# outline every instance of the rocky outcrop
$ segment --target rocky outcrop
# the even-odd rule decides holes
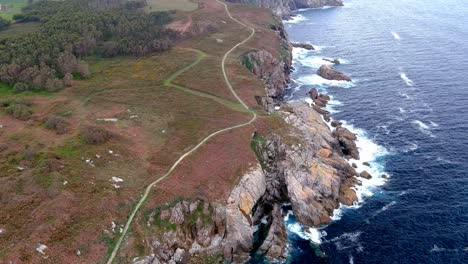
[[[354,177],[356,172],[343,157],[340,143],[323,121],[319,113],[313,110],[303,103],[296,102],[289,105],[293,112],[285,113],[285,121],[299,128],[306,143],[286,149],[286,159],[283,163],[288,194],[293,211],[298,221],[305,225],[314,226],[328,223],[334,211],[342,200],[351,205],[358,198],[351,188],[352,184],[348,184]]]
[[[358,150],[355,142],[357,139],[356,135],[345,128],[340,126],[338,126],[333,133],[333,134],[338,140],[340,144],[342,150],[345,155],[346,158],[352,158],[358,160],[360,159],[359,152]]]
[[[290,73],[292,70],[292,48],[287,35],[282,25],[271,25],[270,28],[276,32],[280,41],[281,49],[287,51],[282,53],[282,58],[275,58],[270,52],[263,50],[249,52],[243,56],[242,63],[245,67],[263,81],[267,92],[265,98],[257,98],[257,102],[267,106],[265,109],[269,112],[268,110],[272,104],[268,100],[272,99],[278,103],[283,98],[285,89],[290,81]]]
[[[274,14],[280,17],[285,18],[289,17],[292,13],[292,11],[302,8],[316,8],[326,6],[343,6],[342,0],[228,0],[228,2],[239,3],[253,4],[257,6],[271,9]]]
[[[315,50],[315,49],[312,44],[306,43],[293,43],[295,42],[291,43],[292,47],[302,48],[308,50]]]
[[[246,54],[242,62],[247,68],[259,78],[264,81],[268,97],[277,99],[281,99],[283,97],[284,91],[287,85],[288,78],[285,72],[285,64],[281,61],[276,58],[269,52],[265,50],[260,50]]]
[[[257,219],[253,218],[254,211],[260,198],[263,196],[266,191],[266,178],[259,165],[253,170],[243,176],[240,182],[232,192],[228,200],[226,208],[226,230],[227,232],[225,240],[224,255],[226,260],[232,261],[246,258],[253,248],[254,240],[253,236],[256,229],[254,223]]]
[[[154,237],[151,246],[154,253],[150,256],[135,259],[133,263],[143,264],[184,263],[192,255],[204,252],[211,254],[218,252],[222,249],[224,243],[223,239],[226,234],[226,209],[224,205],[213,203],[205,203],[201,201],[180,201],[168,209],[158,208],[153,211],[147,223],[148,226],[153,226],[158,228],[158,232]]]
[[[275,203],[273,210],[271,214],[270,226],[268,228],[268,234],[264,241],[259,249],[260,253],[261,253],[271,259],[280,259],[285,257],[286,251],[286,243],[287,235],[285,227],[283,220],[281,205]]]
[[[326,65],[322,65],[317,71],[317,74],[322,77],[326,79],[331,80],[346,81],[350,82],[352,81],[350,77],[334,69],[330,66]]]

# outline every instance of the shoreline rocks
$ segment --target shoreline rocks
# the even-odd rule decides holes
[[[330,66],[326,65],[322,65],[317,71],[317,74],[322,77],[329,80],[346,81],[351,82],[352,80],[350,77],[336,70]]]
[[[306,43],[298,43],[294,42],[290,44],[293,46],[291,47],[295,47],[302,48],[308,50],[315,50],[315,49],[312,44]]]

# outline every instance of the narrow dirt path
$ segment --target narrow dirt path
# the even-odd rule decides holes
[[[257,114],[247,106],[243,100],[237,95],[230,82],[226,72],[225,64],[228,57],[236,48],[244,44],[252,38],[255,34],[255,29],[246,25],[233,17],[230,12],[227,5],[227,4],[218,0],[216,1],[224,5],[226,12],[230,19],[246,28],[250,30],[251,34],[245,39],[237,44],[228,51],[225,54],[222,60],[221,66],[225,82],[231,92],[234,96],[244,108],[247,111],[252,115],[251,119],[247,122],[216,131],[205,138],[193,148],[181,156],[166,173],[156,180],[148,185],[137,204],[136,204],[128,218],[122,233],[114,247],[108,259],[107,264],[111,264],[114,260],[128,231],[129,230],[134,219],[139,210],[149,195],[153,187],[160,182],[169,176],[184,159],[202,146],[209,140],[217,135],[224,133],[224,132],[250,125],[257,119]],[[173,79],[169,78],[168,80],[169,84],[176,76]],[[179,70],[177,73],[180,75]]]

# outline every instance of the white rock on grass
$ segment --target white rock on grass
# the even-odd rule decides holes
[[[117,183],[124,182],[124,180],[118,177],[113,176],[112,179],[111,177],[112,182]]]
[[[43,255],[47,254],[44,252],[47,248],[47,246],[42,244],[39,244],[36,249],[36,251]]]
[[[95,120],[98,120],[96,121],[111,122],[116,122],[119,120],[116,118],[99,118]]]

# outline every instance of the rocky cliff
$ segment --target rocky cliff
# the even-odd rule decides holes
[[[351,205],[358,199],[352,186],[359,183],[355,169],[351,167],[345,158],[342,145],[337,135],[330,130],[320,114],[304,102],[295,102],[282,105],[278,112],[288,124],[296,128],[291,136],[298,139],[295,143],[285,143],[281,136],[273,134],[266,137],[257,134],[253,135],[253,144],[259,163],[244,175],[231,193],[225,204],[205,203],[201,201],[183,201],[170,208],[152,214],[158,221],[150,220],[151,223],[165,223],[161,233],[155,235],[153,243],[154,255],[134,262],[139,263],[183,263],[188,257],[203,253],[211,255],[222,252],[227,262],[240,263],[247,259],[252,252],[259,252],[272,259],[280,259],[285,257],[286,243],[286,233],[283,221],[283,204],[290,203],[295,216],[300,223],[309,226],[318,226],[329,223],[334,210],[341,204]],[[262,240],[257,240],[261,231],[265,234]]]
[[[227,0],[228,2],[239,3],[253,4],[257,6],[271,9],[275,15],[284,18],[289,17],[292,13],[292,11],[302,8],[316,8],[326,6],[343,6],[342,0]]]

